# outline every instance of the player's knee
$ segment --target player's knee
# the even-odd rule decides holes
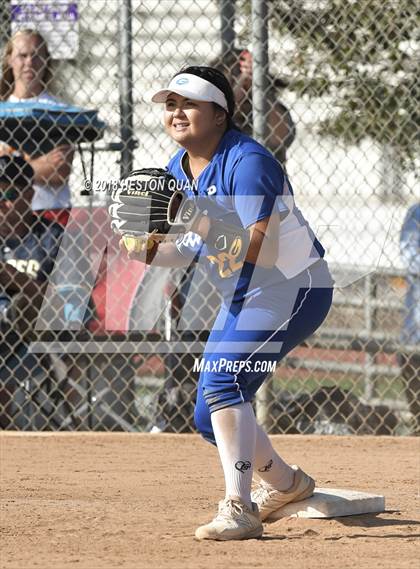
[[[204,389],[204,399],[206,402],[210,413],[211,413],[223,408],[238,405],[248,400],[247,394],[246,390],[240,388],[239,383],[232,383],[231,384],[227,383],[225,385],[213,387],[209,390]]]
[[[216,444],[212,427],[211,423],[210,414],[208,413],[204,413],[200,410],[196,409],[194,415],[194,419],[195,425],[197,429],[203,438],[207,441],[213,444]]]

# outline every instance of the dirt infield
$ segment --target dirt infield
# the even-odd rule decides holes
[[[154,569],[179,568],[187,569],[300,568],[414,568],[419,553],[420,519],[418,514],[420,438],[281,436],[273,437],[275,446],[289,461],[299,464],[316,477],[319,486],[348,488],[385,494],[387,512],[378,516],[368,515],[329,520],[303,520],[290,518],[266,525],[264,539],[229,543],[197,542],[192,537],[196,526],[210,519],[223,492],[222,476],[215,449],[194,435],[90,434],[22,434],[2,433],[1,438],[1,568],[13,569],[110,568]]]

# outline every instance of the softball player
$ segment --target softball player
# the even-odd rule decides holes
[[[268,437],[256,422],[251,402],[258,388],[266,378],[272,362],[277,362],[318,328],[331,307],[333,283],[324,257],[324,250],[294,202],[292,188],[280,165],[268,150],[238,130],[233,123],[234,99],[231,87],[223,74],[210,67],[188,67],[177,74],[166,88],[154,94],[151,101],[164,104],[164,123],[167,134],[182,147],[169,162],[167,170],[185,185],[191,207],[184,208],[181,216],[184,221],[195,207],[196,212],[189,226],[192,230],[175,243],[154,243],[147,255],[147,262],[160,266],[185,266],[195,258],[206,264],[209,276],[221,293],[223,302],[205,348],[195,410],[195,424],[205,439],[217,445],[225,477],[226,494],[214,519],[196,530],[196,539],[232,540],[261,537],[263,530],[262,521],[285,504],[312,496],[315,481],[299,468],[286,463],[273,448]],[[257,474],[261,480],[257,488],[251,493],[252,474]],[[137,252],[128,250],[129,258],[143,258]]]

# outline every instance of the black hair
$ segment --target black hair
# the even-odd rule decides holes
[[[226,99],[228,111],[216,103],[213,103],[215,107],[227,113],[227,128],[229,129],[233,128],[239,130],[239,129],[235,124],[232,117],[233,117],[235,110],[235,97],[231,86],[227,78],[220,70],[213,67],[205,66],[188,66],[183,68],[174,75],[174,77],[183,73],[188,73],[199,77],[209,82],[222,91]]]
[[[227,54],[219,55],[212,59],[209,63],[211,66],[232,77],[236,77],[240,75],[240,58],[244,51],[249,51],[245,48],[232,48]],[[289,80],[283,76],[274,76],[270,73],[268,73],[268,89],[283,89],[289,86]]]

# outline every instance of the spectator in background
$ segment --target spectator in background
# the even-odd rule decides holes
[[[49,92],[49,87],[52,77],[51,58],[46,41],[38,31],[30,29],[23,29],[16,32],[6,44],[2,65],[2,77],[0,81],[0,101],[18,102],[20,101],[38,103],[38,102],[54,104],[59,100]],[[34,196],[32,202],[32,210],[52,210],[69,208],[71,204],[70,190],[68,182],[70,176],[74,151],[71,145],[61,144],[44,154],[38,153],[32,156],[24,155],[34,171]],[[3,144],[0,149],[3,154],[21,150],[18,148],[11,148]]]
[[[233,118],[236,125],[246,134],[252,136],[253,121],[252,116],[252,55],[247,49],[233,49],[225,58],[220,57],[213,61],[210,65],[219,69],[229,78],[233,86],[236,105],[236,111]],[[284,167],[286,163],[286,153],[295,138],[296,128],[290,113],[286,106],[277,99],[278,89],[286,87],[287,83],[283,80],[269,75],[269,88],[266,94],[269,110],[267,119],[269,128],[269,132],[266,146]]]
[[[400,251],[407,271],[406,275],[407,291],[405,300],[406,312],[401,337],[402,345],[420,346],[420,201],[408,210],[400,233]],[[420,357],[419,350],[415,352],[408,352],[399,354],[399,359],[405,384],[406,398],[413,417],[415,433],[420,434]]]
[[[31,378],[38,367],[48,367],[47,358],[28,353],[28,347],[58,252],[64,229],[63,226],[33,214],[31,207],[34,173],[29,163],[19,156],[0,156],[0,425],[3,429],[11,424],[10,405],[14,391],[26,378]],[[57,297],[60,301],[53,319],[62,323],[61,329],[66,329],[69,323],[77,322],[79,326],[83,319],[79,306],[83,304],[82,289],[84,262],[76,245],[66,255],[56,287]]]

